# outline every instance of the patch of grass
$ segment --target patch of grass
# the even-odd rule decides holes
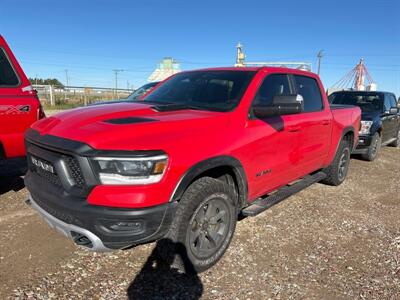
[[[75,108],[83,106],[83,104],[81,103],[60,103],[53,106],[47,103],[43,105],[43,106],[45,110],[62,110]]]
[[[53,106],[51,106],[49,102],[42,103],[45,110],[59,110],[70,109],[82,106],[84,106],[84,102],[79,99],[66,99],[60,95],[55,95],[55,105]]]

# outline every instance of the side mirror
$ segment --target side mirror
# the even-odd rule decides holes
[[[272,101],[272,105],[267,106],[259,105],[253,107],[253,112],[256,117],[261,118],[282,115],[295,114],[300,113],[304,111],[304,102],[303,97],[299,94],[292,95],[275,95]]]

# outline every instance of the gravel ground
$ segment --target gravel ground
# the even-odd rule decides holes
[[[27,197],[27,192],[20,179],[0,178],[0,299],[183,299],[396,299],[400,299],[400,189],[399,185],[400,165],[400,149],[384,148],[378,160],[373,163],[352,159],[348,180],[338,188],[317,184],[286,200],[254,218],[247,218],[239,222],[232,244],[222,260],[210,270],[197,275],[188,275],[166,267],[160,267],[152,254],[157,243],[139,246],[130,250],[99,254],[77,248],[72,243],[50,229],[24,202]]]

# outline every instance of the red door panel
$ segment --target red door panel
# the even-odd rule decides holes
[[[299,176],[305,175],[322,167],[330,149],[332,124],[331,123],[332,116],[330,111],[326,110],[326,111],[298,114],[297,117],[300,123],[300,128],[299,137],[301,141],[298,148],[299,169],[300,171]]]
[[[304,112],[295,116],[299,121],[300,130],[299,135],[301,142],[298,149],[298,154],[299,164],[298,162],[299,177],[306,175],[322,167],[330,150],[332,123],[332,114],[328,105],[324,100],[323,94],[321,92],[321,87],[319,83],[315,78],[299,75],[293,75],[295,90],[297,94],[303,96]]]
[[[293,130],[300,125],[296,117],[287,115],[289,116],[274,117],[263,120],[256,119],[248,121],[244,134],[249,142],[243,147],[239,149],[235,155],[240,158],[243,157],[246,162],[244,166],[249,182],[249,198],[254,199],[271,191],[296,179],[298,172],[299,156],[298,152],[299,146],[299,131]]]

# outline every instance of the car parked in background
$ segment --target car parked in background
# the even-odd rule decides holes
[[[126,100],[131,101],[137,100],[138,99],[142,96],[144,95],[152,89],[158,84],[161,82],[157,81],[156,82],[152,82],[144,85],[139,88],[136,90],[126,98]]]
[[[25,162],[24,132],[36,121],[44,117],[44,112],[35,91],[32,86],[6,42],[4,38],[0,35],[0,160],[1,166],[13,161]]]
[[[355,105],[360,107],[362,111],[362,116],[359,143],[354,153],[361,154],[363,158],[370,161],[374,160],[377,156],[381,147],[387,145],[398,147],[400,144],[400,117],[398,104],[393,93],[386,92],[364,91],[340,91],[332,93],[329,97],[330,103],[335,104]]]
[[[142,86],[129,95],[127,98],[117,100],[113,100],[96,102],[90,105],[91,106],[95,105],[108,104],[123,103],[135,101],[139,99],[139,98],[147,93],[151,90],[158,84],[161,82],[152,82]]]

